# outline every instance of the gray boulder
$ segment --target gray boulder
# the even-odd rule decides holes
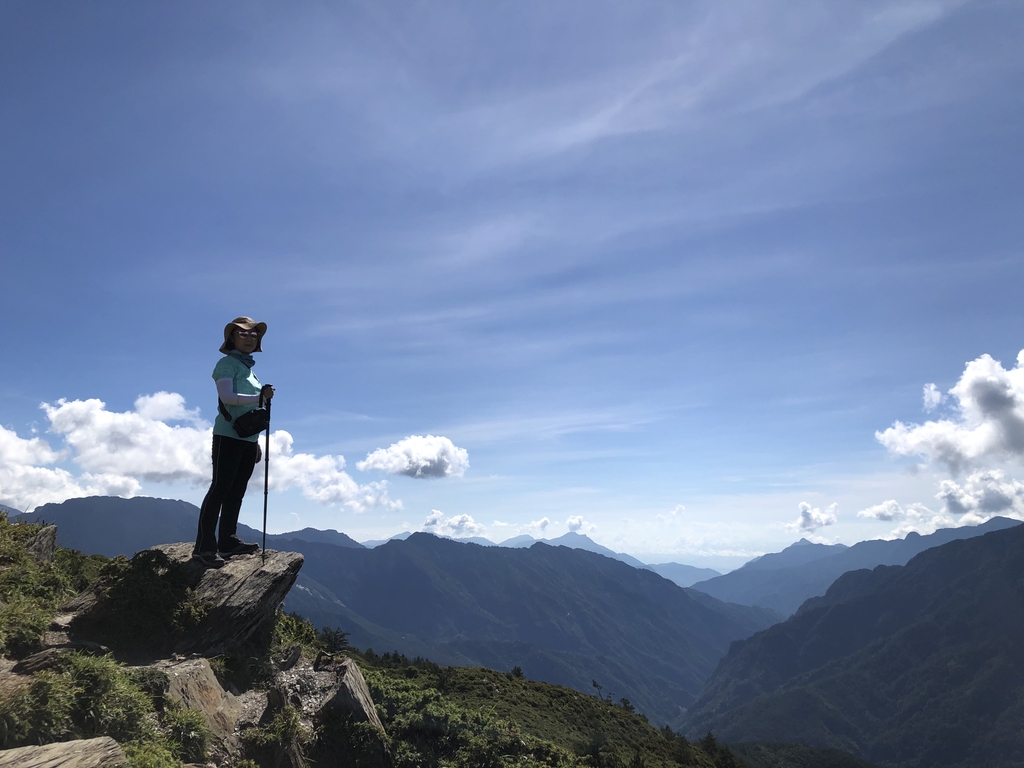
[[[265,692],[249,691],[241,695],[244,711],[240,719],[238,735],[245,742],[247,730],[269,725],[286,706],[295,709],[305,736],[316,733],[318,737],[310,744],[301,734],[295,740],[249,751],[248,755],[265,768],[300,768],[300,762],[322,768],[357,765],[367,768],[392,768],[393,761],[388,740],[364,678],[356,663],[350,659],[321,654],[315,662],[303,657],[294,666],[275,675],[273,685]]]
[[[162,660],[151,667],[168,675],[169,685],[165,696],[185,706],[201,712],[213,736],[222,741],[233,734],[243,707],[236,697],[222,688],[206,658],[196,658],[184,660]]]
[[[113,768],[128,764],[125,755],[115,740],[109,737],[100,737],[91,739],[61,742],[40,746],[30,746],[0,751],[0,765],[4,768]]]
[[[43,563],[48,563],[52,562],[57,538],[57,527],[54,525],[49,525],[42,528],[24,543],[25,551],[38,562]]]
[[[269,705],[271,709],[287,704],[297,709],[302,717],[315,725],[331,716],[351,717],[355,722],[368,722],[383,734],[384,728],[378,715],[368,687],[359,667],[353,660],[321,654],[313,664],[306,661],[278,674],[274,687],[269,694]]]

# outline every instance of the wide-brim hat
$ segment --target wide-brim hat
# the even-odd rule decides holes
[[[219,352],[226,354],[233,349],[231,336],[236,329],[249,331],[254,330],[257,332],[257,344],[254,352],[262,352],[262,339],[267,329],[267,324],[263,322],[256,322],[251,318],[244,316],[236,318],[225,326],[224,331],[224,342],[221,346]]]

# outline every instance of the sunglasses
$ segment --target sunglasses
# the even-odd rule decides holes
[[[241,337],[258,337],[258,332],[254,330],[250,331],[236,329],[235,334]]]

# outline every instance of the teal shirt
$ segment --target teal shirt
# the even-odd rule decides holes
[[[216,364],[212,375],[214,380],[229,378],[233,380],[233,390],[236,394],[251,395],[259,395],[262,386],[252,370],[246,367],[242,362],[231,356],[226,355]],[[259,434],[246,438],[240,437],[233,427],[220,413],[218,409],[213,431],[214,435],[219,435],[241,440],[256,442],[259,438]],[[233,419],[259,406],[255,404],[237,406],[225,404],[225,407]]]

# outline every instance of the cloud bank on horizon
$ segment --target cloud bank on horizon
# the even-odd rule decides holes
[[[200,487],[210,482],[212,425],[202,419],[198,410],[187,410],[184,398],[178,393],[162,392],[138,397],[131,412],[110,411],[100,399],[61,400],[40,405],[49,422],[49,432],[59,437],[65,446],[56,451],[42,437],[23,438],[0,425],[0,502],[26,513],[43,504],[83,496],[97,495],[136,496],[144,482],[167,484],[181,482]],[[268,488],[274,491],[298,490],[306,499],[360,513],[377,508],[401,510],[402,502],[389,497],[386,480],[359,484],[345,470],[345,457],[295,452],[293,435],[283,429],[271,432],[270,448],[273,465]],[[468,452],[454,445],[447,437],[411,437],[392,445],[390,449],[374,451],[361,465],[400,474],[440,477],[461,476],[468,466]],[[77,475],[58,465],[69,461],[82,470]]]

